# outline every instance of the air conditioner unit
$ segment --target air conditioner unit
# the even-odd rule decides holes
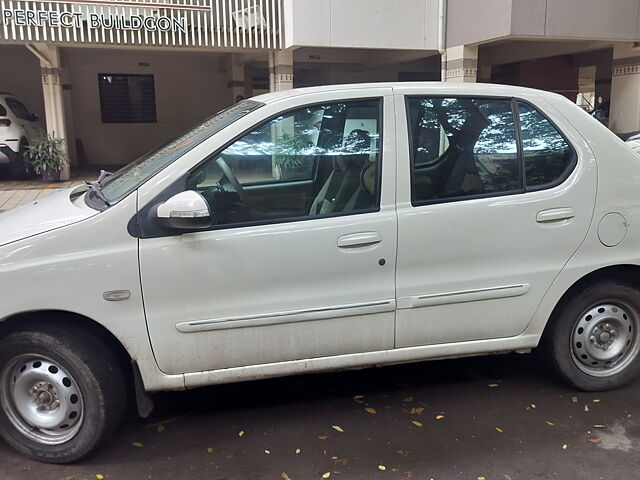
[[[255,6],[244,9],[235,11],[232,14],[236,26],[242,28],[249,30],[254,29],[262,30],[267,28],[266,20],[263,14],[260,6]]]

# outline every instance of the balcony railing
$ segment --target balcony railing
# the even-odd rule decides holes
[[[250,49],[278,49],[282,47],[282,0],[76,0],[56,1],[50,0],[28,1],[0,0],[0,40],[38,42],[121,45],[140,45],[182,47]]]

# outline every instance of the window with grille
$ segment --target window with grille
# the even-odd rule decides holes
[[[156,123],[156,110],[154,76],[152,75],[98,73],[98,80],[102,123]]]

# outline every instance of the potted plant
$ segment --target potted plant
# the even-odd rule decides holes
[[[42,176],[43,182],[47,183],[60,181],[60,175],[61,171],[69,162],[67,155],[64,151],[64,139],[47,134],[34,140],[29,147],[30,160],[33,166],[35,173]]]
[[[296,136],[285,133],[283,133],[274,144],[272,153],[275,166],[279,173],[279,179],[290,179],[299,177],[300,174],[304,172],[307,167],[305,164],[305,154],[311,145],[308,141],[300,136]]]

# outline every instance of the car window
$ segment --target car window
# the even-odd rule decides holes
[[[7,111],[5,107],[1,104],[0,105],[0,116],[7,116]]]
[[[549,121],[537,110],[532,106],[523,102],[518,102],[518,106],[526,176],[527,187],[541,187],[552,184],[561,179],[573,164],[575,157],[573,150],[565,139]]]
[[[8,97],[4,100],[6,100],[7,105],[16,117],[21,119],[30,121],[32,116],[26,107],[22,103],[17,100],[13,98]]]
[[[187,188],[195,190],[203,195],[215,217],[216,226],[252,222],[266,222],[324,215],[337,215],[370,211],[379,206],[379,190],[381,102],[377,99],[323,104],[305,107],[282,114],[256,127],[210,158],[192,172],[187,181]]]
[[[453,98],[408,98],[407,102],[412,162],[412,200],[414,204],[467,198],[482,195],[496,195],[522,190],[521,173],[511,99]]]

